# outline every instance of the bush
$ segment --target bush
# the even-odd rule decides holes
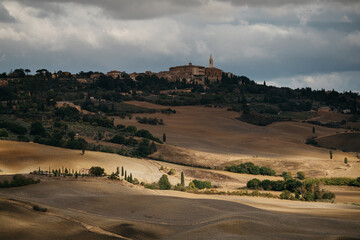
[[[43,135],[47,132],[46,131],[41,122],[34,122],[31,124],[30,131],[30,135]]]
[[[157,138],[152,135],[148,130],[140,129],[142,130],[138,130],[135,135],[135,136],[150,139],[148,140],[152,140],[160,143],[161,141]]]
[[[145,184],[144,187],[150,189],[157,189],[158,188],[156,184],[152,183],[150,184]]]
[[[27,133],[27,129],[24,127],[20,125],[13,122],[5,121],[0,120],[0,128],[5,128],[10,131],[16,134],[18,134],[23,135]]]
[[[37,205],[34,205],[33,208],[33,210],[41,212],[47,212],[47,208],[43,208]]]
[[[360,178],[356,178],[340,177],[333,177],[331,178],[322,178],[321,181],[326,185],[331,185],[348,186],[353,186],[360,187]]]
[[[0,137],[8,137],[8,132],[4,130],[0,131]]]
[[[303,186],[302,182],[292,179],[285,181],[285,189],[291,192],[300,192],[300,190]]]
[[[293,179],[292,174],[289,172],[284,172],[282,173],[282,177],[283,177],[285,181],[292,179]]]
[[[208,189],[212,188],[212,185],[210,181],[204,181],[196,180],[196,179],[191,182],[193,182],[195,187],[199,189],[203,189],[207,188]]]
[[[280,194],[280,198],[283,199],[290,199],[291,197],[291,192],[287,190],[285,190]]]
[[[335,194],[331,192],[327,191],[325,191],[324,193],[323,191],[322,199],[326,199],[331,200],[335,198]]]
[[[260,180],[255,178],[256,179],[253,179],[247,182],[247,188],[252,189],[256,189],[254,190],[259,189],[261,188],[261,182]]]
[[[304,172],[299,172],[301,171],[297,172],[297,175],[300,180],[304,180],[305,179],[305,175]]]
[[[29,142],[30,141],[28,137],[23,135],[18,135],[17,138],[18,141]]]
[[[167,175],[163,174],[165,175],[161,175],[163,176],[160,178],[158,183],[160,190],[167,190],[171,189],[171,185],[168,179]]]
[[[120,135],[115,135],[110,141],[110,142],[120,144],[124,144],[126,140],[125,137],[124,137]]]
[[[257,175],[268,175],[272,176],[276,174],[277,173],[273,170],[267,167],[260,167],[255,165],[251,162],[247,162],[247,163],[236,165],[238,166],[234,166],[226,167],[225,170],[228,171],[238,173],[250,174]]]
[[[100,176],[104,174],[104,168],[98,167],[94,167],[94,166],[90,168],[89,173],[92,175],[96,176]]]
[[[303,196],[304,200],[309,201],[314,201],[314,197],[313,193],[309,192],[305,193]]]
[[[175,175],[176,174],[176,170],[172,168],[171,168],[169,172],[167,173],[170,175]]]
[[[10,183],[7,181],[5,180],[2,184],[0,181],[0,187],[2,188],[17,187],[24,186],[32,184],[35,184],[40,182],[40,180],[35,180],[31,178],[26,178],[25,176],[18,174],[16,175],[14,175],[12,180]]]
[[[276,175],[276,171],[267,167],[260,167],[260,174],[263,175],[273,176]]]
[[[142,117],[144,118],[140,117],[136,117],[136,119],[139,123],[143,124],[158,125],[164,125],[163,121],[162,119],[152,118]]]
[[[261,187],[265,190],[271,190],[272,188],[272,181],[265,179],[267,180],[263,180],[261,183]]]

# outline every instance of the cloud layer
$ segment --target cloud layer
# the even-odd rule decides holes
[[[214,57],[216,66],[224,70],[249,77],[258,81],[264,80],[278,84],[295,87],[294,79],[314,88],[323,88],[318,83],[323,82],[328,87],[343,90],[359,90],[360,64],[360,1],[343,0],[295,1],[277,0],[273,1],[247,0],[240,1],[222,0],[141,0],[137,1],[123,0],[106,0],[102,1],[88,0],[69,0],[65,1],[49,0],[32,0],[0,1],[0,72],[20,67],[29,68],[33,70],[44,67],[54,71],[61,69],[76,72],[83,70],[93,70],[106,71],[116,69],[129,72],[151,70],[156,71],[165,70],[174,65],[186,64],[191,61],[196,64],[206,65],[211,52]],[[349,81],[345,87],[337,85],[345,76]],[[324,76],[330,80],[326,82],[319,81],[319,76]],[[299,81],[302,78],[311,77],[314,81]]]

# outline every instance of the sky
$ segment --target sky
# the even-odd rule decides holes
[[[210,54],[214,57],[214,66],[224,71],[246,76],[260,83],[266,81],[267,85],[284,86],[293,88],[310,87],[314,89],[334,89],[340,91],[360,91],[360,0],[354,0],[236,0],[66,0],[62,1],[54,0],[0,0],[0,72],[9,72],[17,68],[27,68],[34,72],[38,69],[45,68],[52,72],[60,70],[75,73],[82,71],[98,71],[105,72],[113,70],[132,72],[144,72],[148,70],[155,72],[166,70],[172,66],[184,65],[190,63],[207,66]]]

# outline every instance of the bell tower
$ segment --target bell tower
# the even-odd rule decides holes
[[[209,68],[213,68],[213,60],[212,55],[210,55],[209,64]]]

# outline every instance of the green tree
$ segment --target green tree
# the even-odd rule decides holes
[[[116,174],[118,177],[119,175],[119,167],[117,167]]]
[[[121,176],[124,176],[124,167],[122,165],[121,172]]]
[[[125,169],[124,179],[127,180],[127,171]]]
[[[130,183],[134,182],[133,181],[132,173],[130,173],[129,180]]]
[[[255,178],[256,179],[253,179],[247,182],[247,188],[252,189],[260,189],[261,185],[261,181],[259,179]]]
[[[334,158],[333,157],[333,153],[330,149],[329,153],[330,155],[330,159]]]
[[[181,185],[184,186],[185,186],[184,173],[185,172],[181,172]]]
[[[346,156],[344,159],[344,163],[347,164],[348,162],[348,160]]]
[[[171,185],[168,179],[167,175],[164,174],[159,180],[158,184],[160,189],[163,190],[167,190],[171,189]]]

